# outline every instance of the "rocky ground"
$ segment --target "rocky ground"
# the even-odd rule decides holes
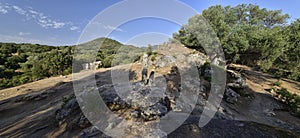
[[[82,72],[77,74],[81,79],[71,81],[72,76],[64,76],[46,79],[16,87],[0,91],[1,98],[0,105],[0,137],[110,137],[98,130],[98,128],[113,132],[109,135],[120,134],[124,137],[236,137],[300,137],[300,120],[287,111],[285,105],[274,99],[270,90],[274,82],[279,81],[272,76],[256,71],[248,67],[237,65],[231,65],[227,67],[226,74],[227,79],[223,99],[214,117],[208,124],[201,128],[197,125],[210,94],[211,86],[211,69],[204,65],[208,58],[204,55],[181,46],[164,46],[159,49],[156,54],[150,55],[146,81],[142,79],[142,63],[136,63],[126,66],[97,70],[95,75],[96,85],[89,81],[89,72]],[[91,98],[89,102],[94,105],[90,106],[83,102],[86,96],[91,96],[95,92],[100,95],[107,107],[117,116],[113,117],[101,118],[105,123],[92,121],[93,126],[89,120],[98,119],[92,112],[81,112],[91,107],[96,107]],[[281,87],[300,95],[300,83],[286,79],[281,79]],[[125,81],[114,81],[112,74],[128,73],[131,88],[128,92]],[[85,82],[85,87],[75,97],[73,85],[79,82]],[[197,70],[201,73],[192,74],[190,63],[196,63]],[[127,92],[120,94],[121,89]]]

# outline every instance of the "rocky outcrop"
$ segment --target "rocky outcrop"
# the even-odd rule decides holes
[[[159,87],[154,79],[155,72],[151,72],[149,77],[147,76],[148,68],[148,61],[143,61],[142,68],[142,80],[138,82],[131,83],[132,90],[126,94],[126,97],[120,97],[111,87],[107,89],[102,89],[101,95],[105,102],[111,110],[117,112],[121,110],[126,113],[126,118],[131,119],[141,119],[145,121],[149,121],[158,119],[166,114],[171,110],[171,100],[175,101],[174,97],[169,97],[163,88]],[[144,60],[148,60],[146,53],[142,59]],[[123,84],[116,84],[122,88]]]
[[[246,87],[247,86],[246,81],[246,79],[239,73],[232,70],[227,70],[227,86],[233,89],[242,89]]]
[[[160,57],[159,55],[153,63],[153,65],[157,68],[162,68],[166,67],[171,66],[171,65],[176,63],[176,61],[175,57],[168,55],[160,55]]]
[[[236,93],[236,92],[229,88],[226,88],[224,97],[227,103],[228,102],[232,104],[237,103],[239,95],[239,94]]]
[[[74,113],[74,111],[79,110],[79,106],[77,102],[76,98],[72,98],[63,105],[62,104],[62,108],[58,109],[56,112],[56,120],[60,121],[64,121],[66,118],[70,116],[70,114]]]
[[[124,131],[125,133],[124,137],[166,137],[168,134],[158,127],[159,123],[171,113],[187,113],[191,110],[193,111],[188,119],[183,125],[167,137],[209,137],[212,135],[218,137],[235,136],[246,136],[261,137],[265,135],[264,131],[268,132],[265,136],[273,136],[269,132],[273,132],[272,128],[267,126],[262,126],[265,128],[257,128],[252,126],[261,126],[260,124],[248,122],[232,121],[236,117],[233,113],[239,112],[234,108],[240,105],[244,95],[240,94],[247,87],[246,80],[240,73],[233,70],[227,70],[227,83],[224,95],[219,95],[225,101],[217,110],[215,117],[208,125],[203,128],[198,128],[199,117],[202,113],[204,107],[207,103],[211,87],[211,76],[213,72],[209,64],[206,63],[208,58],[196,52],[191,54],[184,54],[171,56],[169,55],[158,55],[152,62],[144,61],[151,59],[144,54],[141,71],[142,79],[136,82],[130,82],[131,89],[121,94],[114,89],[114,86],[123,87],[126,83],[108,84],[102,84],[98,86],[99,93],[109,109],[118,116],[117,120],[108,122],[105,130],[110,130],[122,126],[126,126]],[[82,129],[80,137],[108,137],[98,130],[97,126],[92,126],[81,113],[75,120],[75,125]],[[193,81],[196,81],[192,77],[181,83],[183,73],[178,70],[180,66],[188,68],[192,62],[197,66],[198,74],[192,75],[199,75],[201,79],[200,85],[195,86]],[[67,120],[66,118],[70,117],[75,110],[80,110],[74,105],[74,101],[70,99],[57,113],[57,120]],[[183,95],[183,89],[200,92],[196,95],[192,95],[198,100],[194,108],[190,103],[185,101],[189,98],[185,99],[178,98]],[[158,69],[168,67],[168,73],[161,75],[157,75],[154,69],[149,75],[148,68],[152,65]],[[271,117],[275,115],[270,111],[265,111],[266,116]],[[278,131],[274,132],[278,137],[283,131]],[[126,123],[119,120],[126,119]],[[170,119],[175,122],[177,118]],[[177,67],[173,64],[180,63]],[[218,126],[219,122],[223,126]],[[227,105],[231,106],[228,109]],[[240,132],[245,132],[244,135]],[[254,133],[259,132],[259,134]]]
[[[55,89],[51,89],[47,90],[42,91],[44,92],[37,93],[39,92],[35,93],[33,91],[33,93],[25,95],[26,96],[22,96],[16,99],[15,102],[30,101],[38,101],[46,98],[53,93],[57,92],[56,91]]]
[[[101,136],[102,132],[95,126],[91,126],[89,127],[84,129],[80,134],[79,138],[88,138],[97,137]]]

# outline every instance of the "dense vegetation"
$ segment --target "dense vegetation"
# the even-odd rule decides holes
[[[216,34],[223,49],[228,64],[229,63],[237,63],[259,68],[263,71],[269,71],[280,77],[284,76],[296,80],[300,79],[300,24],[300,19],[290,22],[288,14],[283,14],[281,10],[268,10],[252,4],[248,5],[243,4],[233,7],[228,6],[224,7],[219,5],[211,7],[203,11],[202,15],[197,15],[191,18],[188,23],[181,28],[176,34],[175,32],[173,37],[188,47],[203,50],[204,44],[200,42],[198,42],[199,38],[209,39],[204,35],[208,33],[203,24],[203,19],[206,19]],[[208,40],[203,41],[207,42]]]
[[[57,47],[49,46],[34,44],[26,44],[4,43],[0,43],[0,52],[1,50],[0,59],[0,88],[5,88],[14,86],[22,84],[36,80],[44,77],[48,77],[58,75],[62,75],[67,74],[71,72],[71,68],[72,58],[71,56],[72,52],[72,47]]]
[[[34,44],[26,44],[4,43],[0,43],[0,89],[11,87],[34,81],[42,78],[60,75],[66,75],[72,73],[72,65],[74,50],[75,46],[64,46],[58,47],[42,45]],[[110,67],[114,59],[115,64],[125,64],[134,61],[138,60],[141,53],[142,53],[142,49],[136,47],[124,45],[114,40],[106,38],[100,38],[84,44],[79,45],[81,46],[96,45],[102,44],[100,50],[97,52],[96,59],[102,61],[104,67]]]

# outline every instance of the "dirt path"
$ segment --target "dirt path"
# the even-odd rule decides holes
[[[6,89],[0,90],[0,100],[4,100],[7,99],[23,94],[29,93],[36,92],[49,88],[53,87],[60,83],[65,82],[69,82],[72,80],[72,76],[70,75],[66,76],[64,76],[54,77],[48,78],[33,82],[10,88]]]
[[[10,101],[1,105],[0,106],[0,136],[20,137],[37,136],[42,133],[45,134],[44,132],[46,131],[48,132],[55,131],[56,127],[55,116],[55,111],[61,106],[62,102],[62,96],[70,95],[73,91],[72,87],[72,83],[68,82],[57,87],[52,88],[36,93],[29,93],[21,95],[8,99],[6,99]],[[38,97],[31,99],[27,99],[28,95],[29,95]],[[43,95],[47,95],[43,97]]]
[[[288,79],[276,79],[274,76],[267,74],[261,72],[255,71],[248,67],[239,65],[232,65],[236,68],[241,71],[244,76],[248,79],[246,80],[248,88],[247,93],[253,93],[253,98],[245,97],[241,97],[238,104],[234,105],[227,104],[225,105],[236,111],[232,111],[235,120],[250,121],[266,124],[272,126],[280,127],[282,128],[293,129],[292,126],[293,126],[300,130],[300,119],[296,117],[291,115],[288,111],[280,110],[285,109],[284,105],[273,98],[271,93],[268,91],[272,88],[274,83],[278,81],[281,83],[280,87],[285,88],[289,91],[296,94],[300,95],[300,82],[293,81]]]
[[[42,135],[46,137],[58,137],[64,133],[71,133],[69,132],[65,132],[65,128],[63,124],[58,127],[58,122],[54,119],[56,118],[55,113],[61,106],[63,103],[63,97],[68,97],[73,94],[72,74],[65,77],[55,77],[49,78],[34,82],[11,88],[2,90],[0,92],[1,96],[0,103],[0,137],[39,137]],[[78,75],[84,77],[90,73],[84,72],[75,75]],[[102,72],[108,69],[99,69],[98,72]]]
[[[285,88],[290,92],[293,93],[300,95],[300,82],[299,82],[284,78],[278,79],[276,77],[269,74],[264,73],[257,71],[256,71],[249,67],[241,65],[232,64],[230,66],[235,68],[241,70],[242,74],[247,78],[247,83],[250,88],[254,91],[258,93],[269,93],[265,90],[272,88],[274,83],[277,82],[281,83],[280,84],[280,87]]]

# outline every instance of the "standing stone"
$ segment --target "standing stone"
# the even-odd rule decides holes
[[[148,85],[151,86],[153,84],[154,80],[154,73],[156,72],[152,71],[151,71],[148,82]]]
[[[142,82],[146,85],[147,85],[147,81],[148,67],[148,54],[146,53],[144,53],[142,61]]]

